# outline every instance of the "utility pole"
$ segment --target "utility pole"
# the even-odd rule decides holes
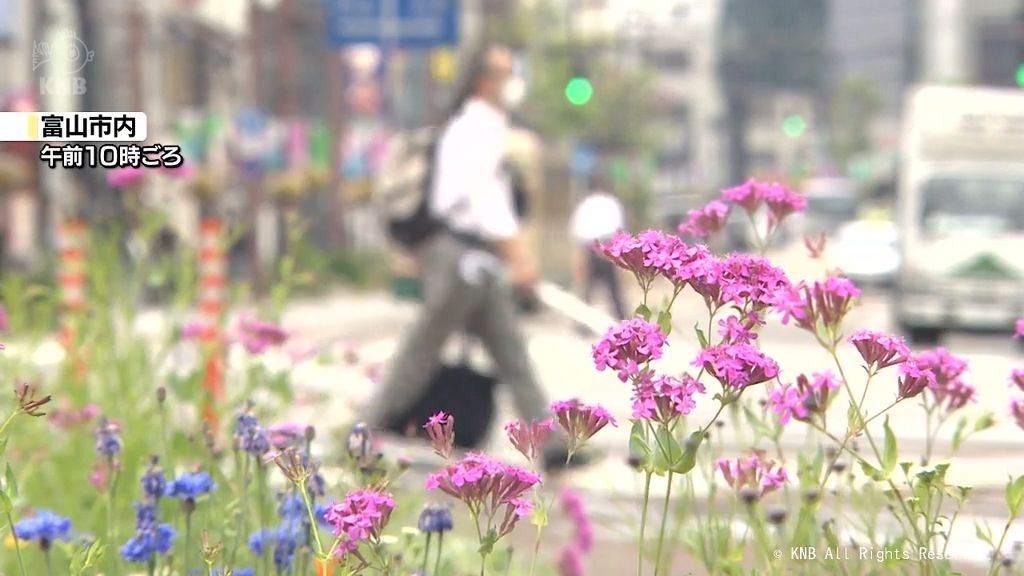
[[[262,170],[248,177],[246,184],[248,199],[248,218],[250,226],[248,248],[250,263],[250,279],[254,293],[258,294],[262,286],[262,263],[259,252],[258,232],[259,214],[260,207],[263,203]],[[262,76],[262,53],[259,41],[262,32],[260,24],[260,10],[257,0],[249,0],[249,50],[251,58],[250,86],[252,106],[254,110],[260,111],[262,102],[260,80]]]

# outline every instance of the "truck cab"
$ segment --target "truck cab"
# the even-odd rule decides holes
[[[916,89],[908,95],[904,116],[903,164],[897,193],[897,219],[900,229],[900,268],[893,293],[895,321],[914,343],[935,344],[945,331],[954,329],[1011,330],[1016,319],[1024,315],[1024,91],[931,86]]]

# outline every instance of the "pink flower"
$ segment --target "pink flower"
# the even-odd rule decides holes
[[[770,223],[775,226],[793,213],[803,211],[807,204],[807,198],[778,183],[764,184],[758,187],[759,196],[764,201],[768,208]]]
[[[742,321],[734,315],[718,321],[720,328],[718,333],[722,336],[725,342],[739,344],[750,344],[758,338],[758,334],[752,329],[756,326],[762,325],[765,323],[753,313],[748,313],[746,320]]]
[[[435,453],[446,460],[450,459],[454,444],[454,417],[443,412],[438,412],[429,418],[423,427],[427,432],[433,446]]]
[[[584,576],[584,569],[581,551],[574,545],[570,544],[563,549],[559,559],[557,567],[559,576]]]
[[[609,329],[599,342],[592,349],[593,359],[598,370],[603,371],[607,368],[617,370],[619,379],[624,382],[638,374],[641,366],[662,356],[662,349],[667,339],[658,326],[639,317],[624,321]]]
[[[705,238],[718,232],[723,228],[728,218],[731,209],[729,205],[719,200],[713,200],[701,208],[690,210],[686,221],[678,226],[679,233],[688,233],[699,238]]]
[[[784,425],[789,423],[790,419],[795,416],[799,420],[806,420],[809,414],[806,405],[809,397],[796,386],[786,384],[780,387],[772,388],[769,392],[768,402],[767,407],[769,407],[777,414],[779,414],[779,422]]]
[[[238,322],[238,339],[250,354],[261,354],[271,347],[279,346],[287,340],[288,334],[278,325],[249,318],[244,318]]]
[[[770,263],[767,259],[753,255],[736,253],[730,255],[724,260],[720,283],[722,303],[730,302],[744,309],[761,310],[773,304],[779,291],[789,289],[791,284],[784,272]]]
[[[867,365],[869,370],[875,371],[904,362],[910,354],[909,349],[902,338],[896,337],[876,331],[862,329],[857,331],[848,338],[848,342],[854,345]]]
[[[682,379],[669,376],[660,376],[638,382],[633,392],[633,417],[639,419],[646,419],[653,420],[666,424],[674,420],[680,415],[689,414],[696,406],[694,395],[705,392],[705,386],[689,375],[684,375]]]
[[[377,542],[396,505],[395,501],[390,494],[373,490],[356,490],[348,493],[343,501],[330,506],[323,517],[333,528],[335,536],[343,537],[346,545],[341,552],[353,551],[360,541],[368,541]]]
[[[204,339],[211,330],[202,323],[197,321],[185,323],[181,328],[180,337],[184,340],[199,340]]]
[[[919,362],[918,358],[912,357],[906,360],[900,367],[900,377],[898,383],[898,399],[904,399],[911,398],[916,396],[925,390],[935,385],[936,379],[935,373],[931,369]]]
[[[809,255],[812,259],[819,259],[823,256],[825,249],[827,240],[827,236],[825,232],[820,232],[817,236],[813,237],[809,236],[804,236],[803,242],[808,251]]]
[[[582,499],[578,493],[570,487],[566,486],[560,493],[560,499],[562,507],[566,515],[572,522],[575,528],[575,534],[574,543],[581,552],[587,552],[591,549],[593,542],[593,529]]]
[[[716,464],[728,484],[737,491],[745,487],[755,488],[762,496],[783,486],[789,480],[785,469],[771,460],[766,459],[763,451],[754,450],[750,456],[745,458],[725,459],[719,459]]]
[[[293,422],[284,422],[271,425],[267,429],[267,437],[272,447],[278,450],[282,450],[288,447],[301,445],[305,439],[307,425]]]
[[[793,288],[780,290],[775,294],[773,306],[783,314],[782,322],[786,324],[791,320],[796,320],[796,325],[817,335],[819,323],[827,329],[837,330],[845,316],[852,308],[855,302],[862,294],[849,279],[838,277],[831,277],[823,282],[814,282],[811,286],[802,282]]]
[[[1015,338],[1024,338],[1024,318],[1021,318],[1016,321],[1015,330]]]
[[[565,430],[569,437],[569,454],[573,454],[579,447],[607,425],[618,426],[615,420],[601,405],[585,405],[575,399],[565,401],[557,401],[551,404],[550,410],[556,414],[559,425]]]
[[[11,329],[9,316],[8,312],[6,308],[3,304],[0,304],[0,332],[10,332]]]
[[[760,203],[760,199],[756,189],[760,183],[751,178],[744,183],[740,185],[722,190],[721,195],[721,199],[726,202],[734,205],[738,205],[751,214],[757,211]]]
[[[679,286],[683,286],[691,274],[689,268],[695,263],[706,257],[708,253],[705,247],[688,245],[676,236],[653,230],[638,233],[635,237],[625,233],[616,234],[612,239],[596,246],[596,251],[620,267],[633,273],[641,284],[645,286],[661,275]]]
[[[491,519],[503,518],[497,533],[499,538],[511,532],[519,518],[530,513],[529,502],[521,497],[540,482],[540,477],[534,473],[500,462],[482,454],[469,453],[461,460],[448,466],[443,470],[428,476],[426,486],[428,490],[440,489],[447,494],[462,501],[477,517]]]
[[[961,377],[969,369],[966,361],[949,353],[942,347],[923,352],[917,355],[915,359],[917,364],[923,369],[929,370],[935,375],[935,381],[927,387],[938,405],[943,405],[947,413],[957,410],[974,400],[976,390],[973,386],[963,381]]]
[[[762,353],[756,348],[747,344],[725,344],[708,348],[702,351],[693,363],[694,366],[702,367],[725,387],[740,390],[752,385],[758,384],[777,377],[780,371],[776,362]]]
[[[1024,392],[1024,369],[1020,368],[1016,368],[1011,371],[1010,382],[1011,384],[1016,386]]]
[[[513,421],[506,424],[505,429],[508,437],[513,446],[531,462],[535,461],[543,449],[549,434],[555,427],[551,419],[547,419],[540,421],[532,421],[528,427],[520,421]]]
[[[1019,427],[1024,429],[1024,399],[1018,398],[1016,399],[1012,399],[1010,403],[1010,412]]]

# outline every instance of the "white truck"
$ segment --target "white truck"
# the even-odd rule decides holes
[[[968,87],[926,86],[911,90],[906,100],[900,176],[897,203],[897,222],[900,228],[900,269],[893,294],[894,319],[915,344],[936,343],[947,329],[1009,330],[1016,319],[1024,315],[1024,91]]]

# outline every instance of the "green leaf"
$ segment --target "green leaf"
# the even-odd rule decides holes
[[[12,513],[13,509],[13,505],[9,497],[5,491],[0,491],[0,509],[6,514]]]
[[[892,430],[889,425],[889,420],[887,415],[884,424],[884,431],[885,435],[883,459],[882,460],[883,471],[886,478],[890,477],[897,463],[898,456],[896,439]]]
[[[13,498],[17,498],[19,493],[15,476],[9,462],[7,463],[5,473],[5,491]]]
[[[699,342],[702,349],[708,348],[709,344],[707,337],[704,333],[699,327],[699,323],[694,323],[694,329]]]
[[[5,453],[8,442],[8,438],[7,436],[4,436],[0,437],[0,456],[1,456]]]
[[[630,453],[641,458],[643,468],[646,469],[651,465],[652,450],[649,441],[647,428],[642,420],[635,420],[632,426],[629,443]]]
[[[1007,507],[1010,513],[1011,518],[1015,518],[1019,515],[1022,504],[1022,498],[1024,498],[1024,475],[1015,479],[1011,479],[1006,486],[1006,495],[1005,495]]]
[[[498,539],[498,535],[494,528],[491,528],[488,533],[484,538],[477,552],[482,555],[489,555],[492,551]]]
[[[773,432],[751,408],[744,404],[743,407],[743,411],[748,423],[754,431],[757,437],[769,438],[773,438]]]
[[[874,480],[878,480],[883,478],[881,472],[869,464],[865,461],[861,460],[859,463],[864,474],[873,479]]]
[[[547,526],[548,522],[548,514],[544,504],[543,498],[535,498],[535,503],[531,518],[531,524],[535,526],[542,527]]]
[[[991,529],[987,525],[983,525],[977,521],[975,523],[975,533],[977,538],[982,541],[992,546],[995,544],[992,541]]]
[[[667,309],[659,312],[657,320],[657,323],[662,333],[666,336],[670,335],[672,330],[672,319],[671,312]]]
[[[952,439],[952,448],[954,452],[959,450],[966,438],[965,433],[968,421],[967,417],[961,417],[958,421]]]
[[[645,320],[650,321],[652,315],[652,311],[648,308],[646,304],[640,304],[635,310],[634,316],[638,315],[643,317]]]
[[[703,432],[699,430],[694,432],[689,436],[684,448],[684,452],[681,460],[677,466],[672,470],[680,474],[685,474],[691,471],[695,466],[697,457],[697,453],[704,438]]]
[[[849,404],[847,412],[847,426],[852,436],[856,436],[860,430],[861,415],[859,410],[855,404],[851,401]]]
[[[674,434],[664,426],[660,426],[655,430],[654,447],[655,451],[654,458],[654,467],[657,472],[662,473],[672,469],[675,472],[683,458],[683,449],[680,445]]]
[[[900,463],[900,466],[904,474],[905,475],[909,475],[909,472],[913,465],[913,463],[909,461],[905,461]]]
[[[973,432],[981,432],[995,425],[996,420],[992,412],[987,412],[979,416],[977,420],[976,420],[973,428]]]

